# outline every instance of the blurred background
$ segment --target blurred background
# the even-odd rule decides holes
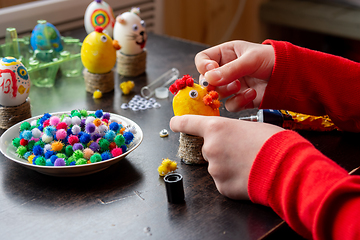
[[[229,0],[223,1],[213,0],[109,0],[105,1],[113,8],[115,17],[134,6],[140,7],[141,17],[147,22],[147,31],[197,42],[209,45],[215,45],[225,41],[237,39],[260,43],[268,38],[289,41],[297,45],[342,56],[360,62],[360,0]],[[75,1],[55,0],[32,1],[26,0],[0,0],[0,41],[4,39],[6,27],[15,27],[19,34],[29,34],[35,25],[38,19],[44,19],[53,24],[62,32],[83,26],[83,16],[87,6],[92,0],[79,0]]]

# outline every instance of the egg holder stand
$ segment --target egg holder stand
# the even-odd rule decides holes
[[[0,128],[3,129],[7,129],[14,125],[15,124],[24,120],[31,118],[31,111],[30,98],[27,98],[25,102],[17,106],[4,106],[0,105]]]
[[[114,90],[114,74],[113,70],[107,73],[100,74],[94,73],[89,72],[88,69],[84,68],[83,70],[83,74],[85,85],[86,92],[93,93],[98,90],[104,93],[110,92]]]
[[[177,155],[185,164],[192,164],[194,165],[203,164],[207,163],[202,154],[202,148],[204,141],[205,140],[201,137],[196,136],[183,133],[180,133],[179,144],[180,142],[179,147]]]
[[[134,55],[126,55],[122,53],[120,52],[122,51],[117,51],[117,65],[116,67],[118,74],[128,77],[135,77],[145,72],[146,68],[146,63],[147,51],[145,48],[141,53]]]
[[[68,77],[76,77],[81,75],[83,68],[81,60],[81,55],[80,53],[82,44],[79,39],[77,39],[70,37],[65,37],[61,36],[61,42],[63,46],[63,50],[59,52],[54,51],[53,49],[45,50],[32,50],[30,43],[30,36],[25,36],[21,38],[17,38],[17,33],[15,28],[6,28],[6,34],[5,43],[0,46],[0,57],[13,57],[21,61],[26,68],[30,77],[30,80],[32,84],[38,87],[53,87],[59,68],[63,76]]]

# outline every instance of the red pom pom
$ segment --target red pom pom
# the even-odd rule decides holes
[[[110,151],[118,146],[116,144],[115,142],[111,142],[109,145],[109,149]]]
[[[64,122],[60,122],[56,127],[57,130],[62,129],[67,130],[67,124]]]
[[[173,85],[170,85],[169,90],[172,94],[176,94],[178,90],[179,89],[177,89],[175,84],[171,84]]]
[[[213,100],[209,94],[208,94],[203,97],[203,101],[205,105],[210,105],[211,104]]]
[[[219,94],[215,91],[210,91],[209,94],[210,95],[212,99],[218,99],[219,98]]]
[[[112,156],[113,154],[113,157],[116,157],[122,154],[122,149],[118,147],[117,147],[112,150],[111,151]]]
[[[50,120],[48,119],[44,121],[43,126],[44,128],[50,125]]]
[[[212,102],[211,107],[214,109],[216,109],[220,107],[221,106],[221,102],[218,100],[216,99]]]
[[[187,79],[186,80],[186,84],[187,86],[192,87],[194,83],[194,81],[191,77]]]
[[[103,32],[103,27],[97,26],[96,28],[95,26],[95,31],[101,33]]]
[[[20,145],[25,146],[29,143],[28,142],[26,139],[21,139],[20,141]]]
[[[180,90],[186,87],[186,79],[183,78],[181,79],[176,80],[175,84],[178,90]]]
[[[74,145],[74,144],[79,142],[79,138],[77,136],[73,135],[71,135],[70,137],[69,135],[68,141],[70,145]]]

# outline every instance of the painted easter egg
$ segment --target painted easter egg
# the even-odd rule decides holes
[[[89,34],[94,31],[96,27],[101,27],[105,30],[102,31],[107,34],[111,37],[113,37],[113,30],[115,22],[115,19],[112,8],[105,1],[99,0],[95,0],[89,4],[85,12],[84,19],[84,24],[87,34]]]
[[[38,23],[33,30],[31,35],[30,42],[31,46],[34,50],[38,49],[39,50],[48,50],[53,49],[58,52],[62,51],[63,48],[59,31],[55,28],[55,26],[45,20],[38,20]]]
[[[16,106],[20,105],[25,102],[29,94],[30,88],[30,78],[28,74],[27,70],[21,62],[15,58],[11,57],[5,57],[0,60],[0,105],[5,106]]]
[[[83,42],[81,49],[81,59],[84,66],[89,72],[97,74],[109,73],[116,63],[116,50],[121,49],[117,42],[112,40],[110,36],[102,32],[104,30],[100,27],[97,27],[93,32],[87,35]]]
[[[114,29],[114,39],[118,41],[121,47],[120,52],[126,55],[134,55],[138,54],[142,52],[146,44],[147,38],[147,34],[145,28],[145,23],[139,16],[140,12],[139,8],[132,8],[131,11],[123,13],[116,18]]]

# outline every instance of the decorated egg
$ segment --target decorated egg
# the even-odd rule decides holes
[[[95,0],[89,4],[85,12],[84,19],[84,24],[87,34],[89,34],[94,31],[96,27],[101,27],[105,30],[102,31],[107,34],[111,37],[113,37],[113,30],[115,22],[115,19],[112,8],[104,1],[100,0]]]
[[[27,70],[21,62],[15,58],[11,57],[5,57],[0,60],[0,105],[5,106],[16,106],[20,105],[25,102],[29,94],[30,88],[30,79]]]
[[[59,31],[55,28],[55,26],[45,20],[38,20],[38,23],[33,30],[31,35],[30,42],[31,46],[34,50],[38,49],[39,50],[48,50],[53,49],[58,52],[62,51],[63,48]]]
[[[83,42],[81,49],[81,59],[84,66],[89,72],[97,74],[101,74],[110,72],[113,67],[115,66],[116,62],[116,51],[121,48],[116,40],[112,40],[110,36],[105,33],[103,33],[103,29],[100,27],[96,27],[95,31],[87,35]]]
[[[142,52],[146,44],[147,38],[145,27],[145,22],[139,17],[140,13],[139,8],[132,8],[131,11],[123,13],[116,18],[114,29],[114,39],[118,41],[121,47],[120,52],[126,55],[134,55],[138,54]]]

